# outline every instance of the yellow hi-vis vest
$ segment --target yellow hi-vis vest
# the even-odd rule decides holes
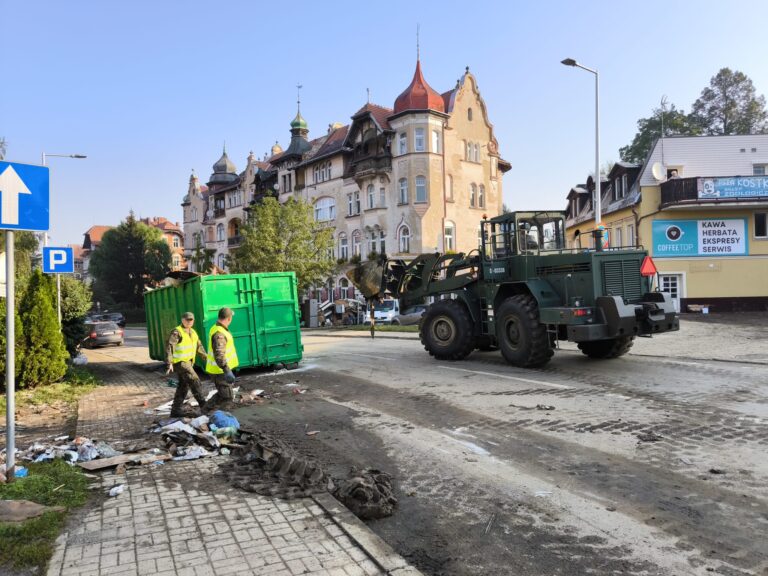
[[[212,343],[213,335],[217,333],[221,333],[225,335],[227,341],[225,353],[227,364],[230,369],[236,368],[239,364],[233,337],[230,332],[218,324],[216,324],[209,330],[208,353],[207,360],[205,369],[208,374],[222,374],[223,370],[216,364]]]
[[[180,340],[175,346],[173,352],[173,362],[176,363],[184,361],[194,362],[198,346],[199,338],[195,330],[191,329],[191,337],[186,331],[183,326],[180,325],[175,329],[180,336]]]

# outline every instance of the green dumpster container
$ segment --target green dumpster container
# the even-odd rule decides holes
[[[240,368],[299,362],[302,357],[303,348],[301,341],[296,279],[294,272],[279,272],[201,276],[190,279],[177,286],[165,287],[147,292],[144,296],[150,356],[153,360],[166,361],[165,346],[170,332],[179,325],[182,312],[191,311],[195,316],[195,328],[206,350],[208,349],[208,332],[216,322],[219,309],[227,306],[235,312],[229,329],[234,337]],[[197,358],[197,365],[204,369],[204,362]]]

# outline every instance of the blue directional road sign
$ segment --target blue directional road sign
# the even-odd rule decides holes
[[[49,171],[47,167],[7,162],[0,162],[0,229],[12,229],[36,231],[47,231],[49,227]]]
[[[74,273],[74,255],[72,247],[43,247],[43,273]]]

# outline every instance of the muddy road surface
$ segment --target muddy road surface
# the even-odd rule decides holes
[[[629,355],[614,361],[592,361],[573,351],[560,351],[544,370],[522,370],[507,365],[496,352],[476,353],[461,363],[435,362],[414,339],[332,337],[304,334],[305,359],[300,370],[279,374],[244,374],[240,381],[244,388],[261,388],[278,395],[262,404],[237,409],[242,425],[257,428],[288,442],[339,478],[352,467],[375,467],[394,475],[398,505],[393,516],[366,523],[426,575],[685,575],[689,574],[768,575],[768,366],[757,364]]]

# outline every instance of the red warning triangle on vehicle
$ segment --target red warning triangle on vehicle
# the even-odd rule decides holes
[[[651,257],[650,256],[646,256],[643,261],[641,265],[640,270],[641,275],[646,276],[653,276],[657,274],[657,269]]]

